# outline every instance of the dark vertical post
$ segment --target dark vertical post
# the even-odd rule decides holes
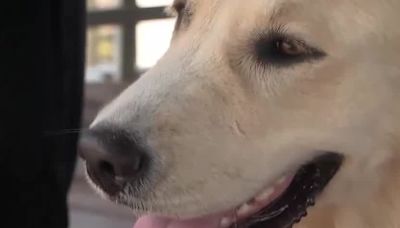
[[[2,214],[1,219],[1,227],[20,228],[64,228],[68,227],[67,194],[72,177],[76,154],[77,134],[57,134],[64,130],[79,128],[81,111],[84,57],[85,1],[79,0],[37,0],[33,1],[6,1],[0,8],[1,21],[0,44],[1,55],[0,70],[0,94],[1,110],[0,137],[0,172],[1,186],[0,190]]]
[[[135,0],[124,0],[124,6],[127,11],[132,13],[132,15],[128,15],[125,19],[122,24],[123,29],[122,48],[122,74],[123,80],[128,82],[133,80],[134,75],[135,51],[135,29],[134,22],[135,24],[134,17],[132,12],[136,7]]]

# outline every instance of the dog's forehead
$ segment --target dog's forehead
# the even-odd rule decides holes
[[[252,7],[263,6],[266,8],[270,8],[279,5],[276,3],[288,2],[292,2],[297,0],[249,0],[245,2],[240,0],[173,0],[171,4],[175,6],[181,4],[190,4],[195,5],[200,7],[215,8],[219,5],[223,4],[227,4],[233,7],[238,4],[242,6],[246,6],[250,4]]]
[[[192,3],[199,6],[205,5],[206,6],[211,7],[223,4],[227,4],[227,6],[229,6],[233,7],[237,5],[239,5],[243,7],[248,7],[246,6],[254,7],[263,6],[264,10],[266,8],[270,8],[283,6],[291,3],[302,4],[306,4],[307,0],[301,0],[303,1],[297,0],[249,0],[245,1],[241,0],[174,0],[172,4],[188,3]]]
[[[196,8],[201,8],[214,9],[213,12],[217,12],[222,7],[225,9],[230,9],[232,13],[237,13],[247,9],[250,9],[254,12],[262,12],[267,13],[272,11],[276,11],[282,9],[292,8],[297,8],[300,6],[304,6],[305,9],[312,8],[307,12],[316,12],[312,10],[316,7],[323,7],[319,9],[322,10],[326,9],[330,10],[335,8],[339,10],[341,7],[345,7],[354,8],[361,10],[364,8],[371,9],[370,4],[376,4],[376,1],[372,0],[338,0],[334,1],[326,0],[245,0],[247,1],[239,0],[173,0],[174,4],[184,3],[188,3],[192,5],[196,6]],[[388,5],[399,5],[399,1],[389,0],[381,1]],[[396,1],[396,4],[392,3]]]
[[[386,14],[381,14],[382,10],[378,10],[382,1],[366,0],[338,0],[334,1],[326,0],[221,0],[175,0],[175,2],[188,2],[195,13],[196,17],[191,26],[195,30],[199,31],[203,28],[223,29],[222,31],[230,32],[230,30],[240,31],[240,28],[245,28],[242,32],[246,33],[246,30],[251,30],[267,28],[271,25],[287,25],[305,33],[311,29],[316,30],[339,37],[343,37],[343,34],[352,34],[353,39],[358,39],[367,33],[376,32],[379,28],[390,27],[394,24],[391,20],[396,14],[394,9],[400,9],[400,1],[388,0],[383,0]],[[360,29],[356,30],[347,25],[350,20]],[[396,32],[400,29],[395,28]],[[386,24],[383,20],[387,20]]]
[[[208,20],[202,20],[204,23],[212,21],[212,18],[223,18],[226,16],[237,18],[235,19],[224,19],[227,21],[233,22],[236,20],[250,21],[252,17],[256,17],[261,20],[264,19],[266,22],[273,17],[280,16],[284,16],[303,5],[310,5],[309,2],[313,2],[312,5],[317,5],[317,2],[323,2],[326,0],[254,0],[245,0],[247,1],[239,0],[174,0],[174,5],[183,4],[189,5],[191,9],[203,18],[208,18]]]
[[[245,2],[242,0],[176,0],[176,3],[185,2],[192,8],[195,13],[197,20],[192,24],[192,28],[198,29],[200,27],[206,28],[217,27],[223,31],[229,31],[229,29],[240,29],[239,27],[244,28],[244,30],[251,30],[256,27],[262,28],[263,27],[267,27],[272,24],[287,24],[287,22],[298,19],[291,16],[295,15],[306,21],[309,15],[319,15],[321,11],[315,10],[311,10],[305,15],[303,15],[306,11],[303,5],[312,0],[247,0]],[[314,1],[313,5],[317,5],[317,1],[319,2],[325,0],[313,0]]]

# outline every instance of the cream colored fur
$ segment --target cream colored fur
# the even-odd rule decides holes
[[[193,18],[191,23],[176,31],[170,49],[155,67],[143,76],[100,113],[93,125],[102,122],[110,122],[132,129],[140,134],[144,144],[157,154],[157,169],[152,180],[143,185],[153,194],[147,198],[136,198],[126,193],[121,193],[121,201],[134,205],[139,201],[145,208],[139,214],[148,212],[185,218],[208,214],[232,208],[246,201],[284,174],[313,158],[321,150],[336,151],[346,155],[345,164],[321,196],[307,218],[299,224],[297,228],[400,228],[400,9],[400,1],[395,0],[192,0]],[[263,69],[256,67],[250,46],[256,36],[278,25],[283,26],[286,33],[293,35],[322,50],[328,55],[324,59],[288,67]]]

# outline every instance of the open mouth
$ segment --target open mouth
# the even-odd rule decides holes
[[[325,153],[303,166],[293,175],[284,177],[279,180],[271,187],[265,190],[246,203],[228,212],[196,219],[186,220],[178,220],[153,216],[145,216],[139,219],[134,228],[290,228],[307,215],[307,209],[315,204],[317,198],[333,178],[340,168],[343,161],[343,156],[336,153]]]

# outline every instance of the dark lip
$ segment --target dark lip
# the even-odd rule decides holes
[[[301,221],[303,217],[307,216],[307,209],[310,207],[315,205],[316,199],[323,191],[338,172],[344,160],[344,156],[338,153],[332,152],[325,152],[300,168],[286,192],[267,207],[247,220],[239,224],[236,224],[230,228],[290,228],[295,224]]]

